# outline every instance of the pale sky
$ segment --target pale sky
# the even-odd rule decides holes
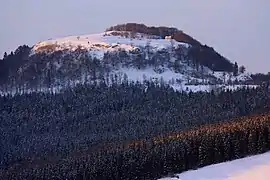
[[[195,38],[204,44],[214,47],[217,51],[232,61],[237,61],[239,65],[244,64],[250,72],[270,72],[270,0],[166,0],[135,0],[131,1],[125,0],[32,0],[0,0],[0,54],[1,58],[5,51],[9,52],[16,49],[20,45],[26,44],[30,46],[40,41],[64,36],[97,33],[104,31],[107,27],[117,24],[130,22],[145,23],[146,25],[165,26],[172,26],[182,30]]]

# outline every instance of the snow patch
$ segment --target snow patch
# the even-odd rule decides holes
[[[233,81],[237,81],[235,80],[242,81],[250,80],[252,79],[250,75],[250,73],[243,73],[236,76],[233,76],[233,73],[218,72],[214,72],[213,75],[219,79],[225,80],[227,83],[229,80]]]
[[[163,178],[158,180],[269,180],[268,173],[269,175],[270,169],[270,152],[263,154],[249,157],[228,162],[213,165],[201,168],[197,170],[192,170],[176,175],[180,178]]]

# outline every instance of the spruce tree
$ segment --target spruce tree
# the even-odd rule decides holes
[[[238,75],[238,65],[236,61],[233,67],[233,75],[236,76]]]

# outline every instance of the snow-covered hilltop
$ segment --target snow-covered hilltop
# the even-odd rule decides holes
[[[184,33],[174,28],[158,27],[148,27],[139,25],[135,25],[135,31],[132,26],[122,25],[114,27],[104,33],[76,36],[72,36],[56,39],[52,39],[38,43],[31,48],[29,52],[29,56],[20,62],[24,62],[18,67],[12,80],[8,79],[10,85],[14,80],[22,86],[31,88],[37,86],[43,89],[46,87],[65,87],[71,84],[100,82],[102,81],[108,84],[115,83],[122,83],[125,81],[134,82],[138,81],[142,83],[150,81],[160,84],[167,84],[177,90],[192,91],[208,91],[212,89],[219,89],[223,88],[232,89],[240,88],[244,86],[250,86],[250,75],[239,69],[236,65],[217,53],[214,49],[200,43]]]
[[[135,52],[139,50],[148,46],[152,48],[153,50],[157,51],[162,50],[166,50],[172,47],[176,48],[182,46],[188,48],[190,45],[186,43],[181,43],[169,38],[163,39],[157,36],[152,36],[140,33],[134,33],[122,31],[120,32],[114,31],[111,31],[98,34],[94,34],[79,36],[71,36],[59,39],[44,41],[37,44],[33,47],[34,52],[40,53],[41,52],[50,52],[62,50],[67,50],[74,51],[78,49],[88,50],[90,55],[99,59],[101,59],[104,57],[104,53],[108,52],[117,51]]]

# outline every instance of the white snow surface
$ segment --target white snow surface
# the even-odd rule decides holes
[[[215,73],[214,71],[213,75],[218,78],[221,79],[225,79],[225,81],[228,81],[230,79],[231,81],[235,81],[236,80],[241,81],[250,80],[251,78],[251,74],[249,73],[245,73],[239,74],[239,75],[235,77],[234,75],[233,77],[233,73],[216,72]]]
[[[170,178],[163,178],[158,180],[268,180],[270,179],[269,175],[270,169],[270,152],[267,152],[267,153],[236,160],[228,162],[212,165],[198,169],[199,170],[193,170],[189,171],[176,175],[178,177]]]
[[[112,35],[113,31],[111,31],[102,33],[78,36],[70,36],[62,38],[40,42],[33,47],[34,52],[38,52],[43,47],[54,45],[54,50],[62,50],[66,49],[74,51],[79,47],[83,49],[89,50],[89,52],[92,56],[97,58],[102,59],[105,52],[115,51],[121,49],[127,51],[127,52],[135,50],[138,48],[147,46],[148,45],[157,51],[158,50],[166,49],[173,46],[176,47],[180,46],[189,47],[190,45],[185,43],[174,41],[176,40],[171,40],[154,38],[148,37],[148,35],[137,33],[135,37],[131,38],[118,35]]]

